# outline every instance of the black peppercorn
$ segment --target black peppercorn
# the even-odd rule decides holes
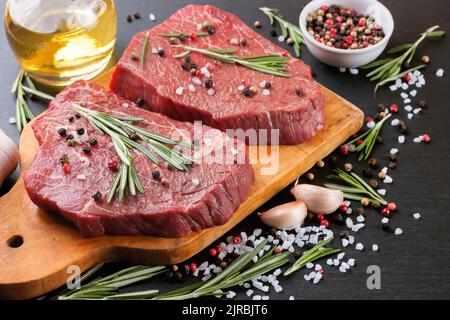
[[[82,149],[85,154],[90,154],[91,152],[91,148],[88,146],[84,146]]]
[[[158,50],[158,54],[161,58],[162,57],[165,55],[165,50],[161,48],[159,49]]]
[[[213,87],[213,80],[209,79],[205,81],[204,84],[207,89],[208,87],[208,89]]]
[[[73,140],[74,138],[73,134],[67,134],[66,137],[67,142],[69,140]]]
[[[187,55],[183,57],[184,61],[184,62],[189,63],[193,62],[192,61],[192,59],[190,55]]]
[[[381,136],[377,136],[376,141],[378,144],[383,144],[383,140]]]
[[[140,12],[135,12],[133,15],[135,19],[140,19],[141,17]]]
[[[298,86],[295,90],[297,96],[301,96],[302,92],[301,88],[299,87]]]
[[[370,169],[366,168],[362,170],[363,176],[368,177],[372,177],[373,175],[372,171]]]
[[[80,113],[76,113],[75,116],[78,120],[79,119],[81,118],[81,114]]]
[[[182,63],[181,66],[182,69],[186,71],[189,71],[190,70],[190,66],[189,63]]]
[[[136,104],[137,106],[142,107],[145,105],[145,100],[143,98],[139,98],[138,100],[137,98]]]
[[[132,16],[131,15],[127,15],[126,19],[128,23],[131,23],[132,21]]]
[[[184,271],[186,275],[189,275],[190,271],[190,269],[189,265],[185,264],[183,267]]]
[[[246,39],[242,39],[244,40],[240,40],[242,41],[240,42],[242,46],[247,46],[248,45],[248,41]]]
[[[69,122],[73,122],[74,121],[74,117],[72,116],[71,116],[68,118]]]
[[[331,155],[329,159],[331,164],[336,164],[338,159],[337,160],[337,156],[333,155]]]
[[[102,194],[98,191],[92,196],[95,201],[100,201],[102,197]]]
[[[159,171],[153,171],[152,174],[152,178],[156,180],[160,179],[161,177],[161,175]]]
[[[334,221],[339,224],[343,224],[344,222],[344,221],[343,217],[341,213],[335,213],[337,214],[333,215]]]
[[[65,136],[67,131],[65,128],[59,128],[58,130],[58,134],[61,136]]]
[[[209,24],[206,28],[206,32],[211,35],[215,33],[215,27],[210,25]]]
[[[382,225],[382,229],[385,231],[391,231],[391,229],[389,223],[383,223]]]
[[[139,139],[139,135],[134,132],[130,134],[130,139],[134,141],[138,141]]]
[[[379,104],[378,107],[378,112],[385,112],[386,110],[386,106],[383,104]]]
[[[193,69],[198,69],[198,65],[194,63],[191,63],[190,66],[190,70]]]
[[[297,258],[301,256],[302,254],[302,253],[299,249],[295,249],[293,253],[294,257],[298,257]]]
[[[270,33],[270,34],[272,37],[276,37],[277,35],[277,31],[274,29],[272,29]]]
[[[243,91],[244,96],[249,97],[253,95],[252,91],[247,88]]]
[[[91,138],[89,141],[89,144],[92,146],[96,146],[98,143],[96,139],[95,138]]]
[[[418,106],[421,108],[427,108],[427,106],[428,106],[426,101],[422,100],[423,101],[419,101]]]
[[[85,133],[85,129],[83,128],[78,128],[76,131],[79,136],[83,135]]]
[[[265,82],[265,83],[264,87],[268,89],[270,89],[272,86],[270,82]]]
[[[340,238],[343,239],[348,239],[349,233],[348,231],[341,231],[339,235]]]

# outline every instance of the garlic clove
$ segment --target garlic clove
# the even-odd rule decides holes
[[[15,143],[0,129],[0,187],[3,183],[16,168],[19,160],[19,152],[17,147]]]
[[[295,201],[291,202],[277,206],[262,213],[258,213],[263,223],[269,226],[277,229],[286,230],[290,230],[302,224],[307,215],[307,209],[305,203],[301,201]]]
[[[291,190],[291,194],[299,201],[303,201],[306,205],[309,211],[316,213],[328,214],[333,212],[337,210],[339,206],[343,203],[344,199],[343,192],[339,190],[335,190],[323,187],[313,185],[309,184],[299,184],[294,186]]]

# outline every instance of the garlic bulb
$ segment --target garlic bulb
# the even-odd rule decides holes
[[[258,213],[263,223],[269,226],[277,229],[286,230],[290,230],[298,226],[303,222],[306,217],[307,213],[307,209],[305,203],[301,201],[292,202],[280,205],[262,213]]]
[[[0,129],[0,187],[3,183],[15,169],[17,166],[19,158],[19,154],[18,149],[14,142]]]
[[[333,212],[337,210],[338,208],[344,201],[343,192],[339,190],[335,190],[323,187],[307,184],[299,184],[294,186],[291,190],[292,195],[294,196],[296,200],[303,201],[306,205],[309,211],[316,213],[328,214]]]

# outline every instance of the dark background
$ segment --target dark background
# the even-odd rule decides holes
[[[386,198],[396,202],[400,211],[391,219],[393,227],[401,227],[405,233],[399,237],[381,230],[379,213],[373,210],[366,210],[366,228],[356,234],[356,242],[362,242],[365,246],[364,252],[358,252],[348,246],[345,250],[347,257],[355,257],[357,266],[345,274],[340,273],[337,269],[326,266],[325,261],[320,262],[325,268],[325,276],[317,286],[303,280],[304,271],[298,272],[288,279],[280,279],[284,290],[281,294],[271,293],[271,299],[286,299],[291,295],[298,299],[450,299],[450,212],[448,202],[450,198],[449,178],[450,146],[449,140],[450,108],[449,102],[450,94],[448,77],[450,45],[447,36],[439,41],[425,41],[416,55],[429,54],[431,62],[425,72],[427,85],[419,91],[414,101],[427,100],[430,107],[412,120],[407,120],[399,92],[393,93],[383,88],[375,98],[372,93],[373,85],[361,73],[357,76],[341,73],[335,68],[326,66],[313,58],[304,46],[302,58],[316,72],[316,80],[361,108],[368,115],[375,115],[378,103],[398,103],[401,111],[398,117],[406,121],[411,133],[404,145],[397,145],[398,130],[388,124],[383,133],[384,144],[376,147],[375,156],[387,164],[386,158],[391,146],[400,148],[398,168],[389,172],[394,177],[394,183],[385,187],[388,191]],[[448,32],[450,27],[446,0],[382,1],[391,11],[395,20],[395,31],[389,45],[395,45],[414,41],[422,31],[436,23]],[[120,56],[133,34],[161,22],[172,13],[191,1],[116,0],[118,15],[118,30],[116,56]],[[262,6],[277,7],[291,22],[297,22],[300,11],[307,1],[249,1],[195,1],[212,4],[236,14],[251,27],[256,19],[263,23],[263,28],[256,31],[269,38],[271,28],[266,17],[257,9]],[[15,114],[15,98],[10,92],[11,85],[20,69],[9,49],[2,27],[0,34],[0,98],[2,110],[0,114],[0,128],[17,142],[18,136],[15,125],[10,125],[7,120]],[[370,265],[378,265],[381,269],[381,290],[369,290],[366,286],[367,275],[366,268]],[[250,231],[261,225],[254,214],[231,232]],[[288,190],[284,190],[268,202],[262,209],[292,200]],[[156,279],[138,288],[159,288],[164,291],[174,288],[161,279]],[[316,176],[315,184],[324,183],[324,177],[332,171],[329,161],[324,169],[312,168]],[[412,144],[412,138],[427,132],[433,141],[429,144]],[[339,158],[340,165],[347,161],[354,164],[356,172],[360,173],[365,164],[357,162],[354,157]],[[126,22],[126,16],[139,10],[143,18],[130,24]],[[19,175],[18,171],[6,182],[1,192],[7,192]],[[45,104],[31,103],[34,114],[45,111]],[[440,66],[447,72],[444,78],[438,78],[433,74]],[[204,252],[192,259],[200,263],[208,256]],[[110,264],[105,269],[111,271],[123,266],[119,264]],[[415,212],[420,212],[423,218],[418,222],[411,216]],[[380,246],[380,252],[371,252],[371,246],[374,242]],[[153,12],[158,20],[151,23],[147,16]],[[340,226],[332,225],[335,235],[339,234]],[[246,298],[243,290],[236,290],[242,294],[237,297]],[[0,1],[2,13],[6,1]],[[281,44],[291,51],[289,46]]]

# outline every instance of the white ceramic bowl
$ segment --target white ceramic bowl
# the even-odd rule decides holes
[[[300,28],[304,36],[305,44],[313,55],[319,60],[327,64],[338,67],[344,67],[351,68],[360,66],[368,63],[374,60],[384,51],[393,32],[394,28],[394,23],[392,15],[386,7],[378,1],[374,0],[313,0],[306,5],[302,11],[299,20]],[[381,41],[374,45],[366,48],[352,50],[332,48],[325,45],[317,41],[307,32],[306,24],[306,18],[310,12],[317,10],[323,5],[329,6],[334,4],[353,8],[358,12],[374,17],[376,22],[380,24],[386,36]]]

